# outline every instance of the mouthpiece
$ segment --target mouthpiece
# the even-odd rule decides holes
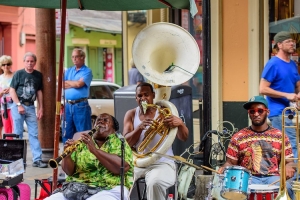
[[[143,109],[142,112],[143,110],[143,114],[145,114],[147,110],[148,105],[146,101],[142,101],[141,104],[141,105]]]
[[[87,133],[91,136],[96,132],[99,130],[99,126],[95,126],[90,132]]]

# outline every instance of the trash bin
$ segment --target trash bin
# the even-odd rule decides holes
[[[183,142],[176,138],[172,146],[173,148],[174,155],[180,155],[188,148],[192,145],[194,141],[193,134],[193,123],[192,100],[192,87],[185,85],[180,85],[171,87],[171,95],[169,101],[173,103],[176,107],[178,111],[180,118],[184,121],[186,125],[189,130],[189,136],[187,141]],[[123,127],[124,117],[127,111],[136,107],[137,107],[137,103],[135,97],[135,93],[136,85],[129,85],[131,86],[126,86],[119,89],[114,92],[114,112],[115,116],[119,123],[119,128],[120,126],[119,132],[123,132]],[[186,158],[188,157],[188,154],[184,154],[183,157]],[[193,152],[193,148],[191,148],[189,152]]]
[[[138,105],[135,98],[135,90],[137,85],[132,85],[128,86],[125,86],[119,89],[114,92],[114,115],[117,120],[119,123],[119,132],[122,133],[123,131],[123,124],[125,115],[127,111],[134,108]]]

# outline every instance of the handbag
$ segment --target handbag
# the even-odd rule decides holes
[[[4,112],[3,113],[3,117],[4,119],[8,119],[7,105],[7,101],[5,96],[3,99],[3,103],[2,104]]]
[[[100,187],[91,187],[84,183],[74,182],[65,182],[62,186],[61,191],[66,199],[71,200],[84,200],[97,193],[102,190],[101,189]]]
[[[187,199],[187,195],[188,191],[190,185],[194,174],[196,169],[195,168],[191,166],[186,165],[182,167],[178,176],[178,183],[179,181],[178,189],[178,193],[179,199]],[[190,158],[189,162],[191,163],[193,162]]]

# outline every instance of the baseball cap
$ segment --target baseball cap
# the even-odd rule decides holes
[[[253,103],[260,103],[265,105],[266,107],[267,108],[268,108],[268,104],[266,100],[263,96],[255,96],[251,98],[250,98],[248,102],[246,102],[243,106],[247,111]]]
[[[292,39],[291,35],[290,33],[285,31],[280,31],[282,32],[278,32],[274,37],[274,40],[275,44],[283,42],[283,41],[288,39]]]

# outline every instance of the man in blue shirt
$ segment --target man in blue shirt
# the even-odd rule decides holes
[[[66,103],[65,108],[65,120],[66,122],[65,129],[62,136],[63,142],[64,143],[69,139],[73,138],[74,133],[92,129],[91,128],[91,109],[88,103],[89,90],[92,78],[92,72],[85,64],[85,52],[79,48],[75,48],[72,53],[72,60],[75,66],[71,67],[65,73],[64,82]]]
[[[289,58],[294,51],[294,41],[292,38],[290,33],[283,31],[276,34],[274,38],[277,54],[268,61],[263,71],[262,76],[260,83],[260,93],[267,96],[266,98],[269,105],[270,113],[268,117],[271,122],[273,127],[282,130],[282,112],[285,108],[290,106],[292,102],[297,102],[300,98],[300,80],[297,66],[295,62]],[[297,145],[296,138],[296,130],[293,128],[286,128],[285,132],[289,138],[291,143],[294,156],[298,157]],[[290,126],[293,124],[291,119],[286,118],[285,121],[285,126]]]

